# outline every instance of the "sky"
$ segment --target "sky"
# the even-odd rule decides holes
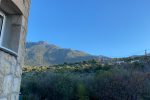
[[[44,0],[43,2],[40,0],[31,0],[31,6],[29,20],[29,25],[28,30],[27,41],[30,42],[45,41],[51,44],[54,44],[63,48],[69,48],[84,51],[91,54],[96,55],[103,55],[111,57],[122,57],[134,55],[139,54],[144,54],[145,49],[150,50],[150,0]]]

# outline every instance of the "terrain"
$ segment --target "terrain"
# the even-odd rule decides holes
[[[24,100],[150,100],[150,58],[149,54],[145,55],[139,55],[123,58],[110,58],[103,56],[94,56],[87,53],[75,50],[67,49],[58,47],[58,46],[41,41],[42,42],[33,42],[27,43],[26,52],[27,50],[26,57],[26,67],[23,68],[22,82],[21,87],[21,93],[20,97]]]
[[[93,59],[99,59],[104,58],[102,59],[106,59],[109,57],[99,56],[95,56],[81,51],[69,49],[63,48],[61,48],[57,46],[52,44],[48,44],[47,42],[41,41],[39,42],[27,42],[26,46],[26,50],[25,63],[26,65],[35,66],[40,66],[53,65],[67,63],[73,63],[78,62],[85,61]]]
[[[150,100],[150,57],[148,56],[140,56],[138,57],[116,58],[106,62],[107,61],[94,60],[84,61],[76,63],[67,63],[55,65],[43,66],[40,67],[32,66],[25,67],[23,70],[21,90],[23,100]]]

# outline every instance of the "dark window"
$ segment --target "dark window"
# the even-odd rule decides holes
[[[21,21],[17,22],[19,21],[15,19],[18,19],[16,18],[20,19],[20,16],[17,17],[16,15],[10,15],[6,17],[4,13],[0,11],[0,49],[6,51],[8,53],[10,53],[16,56],[17,56],[19,45],[20,36],[20,32],[21,26],[17,24],[20,23],[21,23]],[[7,25],[7,29],[6,27]]]
[[[0,15],[0,35],[1,37],[1,33],[3,24],[3,16]]]

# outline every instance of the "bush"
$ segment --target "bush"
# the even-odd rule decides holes
[[[70,66],[69,67],[55,68],[58,70],[53,72],[49,70],[46,71],[47,67],[41,68],[45,70],[43,71],[39,71],[40,68],[36,71],[27,72],[23,74],[22,81],[21,91],[23,95],[23,100],[149,100],[150,98],[150,72],[146,71],[148,72],[140,71],[145,69],[144,65],[139,63],[127,64],[120,66],[113,66],[107,65],[103,66],[99,65],[96,61],[92,60],[92,61],[74,64],[78,67],[70,67],[71,66],[73,66],[73,64],[67,65],[62,65],[65,66]],[[89,67],[83,68],[83,67],[82,63],[87,64],[85,65]],[[35,67],[34,70],[37,70]],[[94,65],[94,67],[91,66]]]

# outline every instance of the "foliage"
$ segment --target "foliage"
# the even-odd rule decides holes
[[[96,60],[84,61],[79,63],[69,64],[65,63],[65,64],[51,66],[31,67],[27,66],[29,67],[24,68],[24,71],[22,81],[21,91],[23,95],[24,100],[149,100],[150,98],[150,66],[148,62],[135,62],[131,63],[129,60],[125,59],[123,59],[127,61],[127,62],[120,65],[121,64],[111,64],[109,63],[103,64]]]

